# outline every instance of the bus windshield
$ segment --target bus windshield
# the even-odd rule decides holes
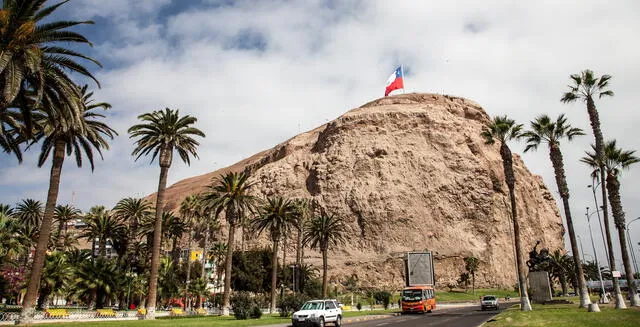
[[[422,300],[422,291],[420,290],[403,290],[402,299],[405,301],[418,301]]]

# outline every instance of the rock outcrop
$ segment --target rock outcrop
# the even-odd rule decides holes
[[[348,276],[356,275],[361,285],[384,285],[400,287],[403,282],[402,255],[409,251],[429,250],[435,252],[437,285],[442,286],[453,283],[464,270],[463,258],[472,255],[480,259],[475,285],[510,287],[516,283],[514,248],[507,187],[504,183],[502,164],[497,145],[485,145],[479,133],[490,118],[479,105],[467,99],[433,94],[406,94],[379,99],[352,110],[333,121],[221,170],[180,181],[167,189],[167,209],[175,209],[186,196],[201,191],[215,177],[228,171],[244,171],[250,173],[255,184],[254,191],[264,197],[278,195],[313,199],[323,209],[342,217],[350,228],[349,241],[343,248],[330,249],[329,273],[334,280],[345,281]],[[513,155],[517,182],[517,206],[520,217],[524,250],[531,249],[537,240],[550,249],[563,248],[561,218],[554,199],[540,177],[530,173],[519,156]],[[306,249],[305,260],[321,267],[320,254]],[[292,259],[296,249],[288,245],[288,256]],[[269,244],[265,236],[261,244]]]

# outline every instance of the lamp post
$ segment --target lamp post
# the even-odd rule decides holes
[[[640,216],[628,222],[626,226],[627,240],[629,244],[631,255],[633,262],[633,267],[635,271],[632,275],[635,279],[635,274],[639,269],[638,270],[638,265],[636,259],[635,252],[633,247],[633,243],[631,240],[629,230],[629,225],[633,222],[639,220],[640,220]]]
[[[586,214],[590,236],[595,261],[598,272],[598,275],[600,283],[601,293],[600,302],[604,304],[609,302],[606,296],[604,295],[606,294],[602,277],[602,275],[598,261],[597,254],[595,247],[595,245],[593,239],[592,230],[590,224],[590,216],[594,213],[589,214],[589,207],[587,207]],[[595,211],[598,212],[600,211]]]
[[[592,190],[595,206],[596,204],[596,212],[598,216],[598,220],[602,238],[603,242],[603,246],[605,250],[605,253],[609,254],[607,244],[605,237],[604,232],[602,225],[602,220],[599,212],[603,210],[597,208],[603,208],[600,206],[598,206],[598,203],[596,193],[596,189],[601,183],[599,180],[597,184],[594,184],[595,180],[596,179],[592,179],[592,183],[591,185],[587,185],[587,188],[591,188]],[[611,264],[610,259],[608,255],[605,255],[606,258],[608,263],[608,266],[611,267]]]
[[[578,234],[577,237],[579,242],[581,255],[582,255],[582,264],[584,264],[585,259],[583,247],[581,240],[581,238]]]

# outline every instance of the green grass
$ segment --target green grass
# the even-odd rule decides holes
[[[144,320],[122,321],[124,320],[114,321],[69,322],[48,324],[39,324],[36,326],[45,327],[88,327],[92,326],[107,327],[117,326],[128,327],[157,326],[183,326],[187,327],[210,326],[214,324],[217,327],[234,326],[232,327],[253,326],[279,324],[290,324],[292,318],[282,318],[277,315],[265,315],[260,319],[236,320],[233,316],[229,317],[214,316],[202,317],[193,317],[193,316],[181,318],[161,319],[157,319],[153,321]],[[344,317],[353,317],[358,316],[384,314],[394,312],[391,310],[375,310],[371,311],[367,310],[365,311],[354,311],[344,312]]]
[[[517,306],[509,309],[497,316],[494,320],[482,325],[485,327],[496,327],[541,326],[548,327],[569,327],[573,326],[588,327],[604,326],[635,327],[640,325],[640,308],[631,308],[623,310],[616,310],[610,306],[601,305],[601,312],[597,313],[590,313],[585,309],[578,308],[575,304],[571,305],[533,305],[533,311],[527,312],[520,311]]]
[[[436,300],[441,303],[450,302],[458,302],[475,301],[479,301],[480,296],[487,295],[494,295],[502,299],[508,295],[513,299],[518,297],[517,293],[512,290],[496,289],[475,289],[475,296],[472,292],[470,288],[467,293],[463,292],[446,292],[440,291],[436,292]]]

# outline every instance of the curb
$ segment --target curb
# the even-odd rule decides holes
[[[384,319],[396,316],[400,316],[402,314],[398,313],[389,313],[391,314],[377,315],[360,316],[349,318],[343,318],[343,323],[348,324],[363,321],[371,320]]]

